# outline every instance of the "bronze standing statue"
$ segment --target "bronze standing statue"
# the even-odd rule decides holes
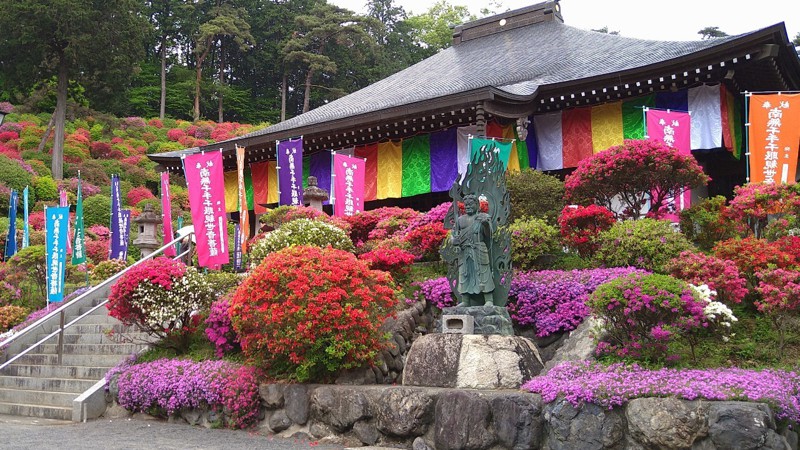
[[[456,223],[451,239],[452,244],[458,253],[458,291],[462,300],[459,306],[493,306],[493,292],[495,288],[491,266],[490,250],[492,243],[492,225],[490,217],[485,213],[479,212],[479,201],[476,196],[471,194],[464,197],[465,214],[457,216]]]

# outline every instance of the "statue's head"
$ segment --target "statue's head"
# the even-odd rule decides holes
[[[475,214],[478,210],[479,201],[476,195],[471,194],[467,194],[463,199],[464,206],[466,214]]]

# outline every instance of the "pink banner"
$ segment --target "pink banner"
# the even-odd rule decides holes
[[[212,268],[229,262],[226,211],[224,192],[223,160],[221,151],[217,152],[199,153],[186,156],[183,161],[185,175],[187,183],[192,219],[195,231],[199,266]]]
[[[691,117],[689,113],[666,110],[646,109],[646,115],[647,133],[649,138],[664,142],[667,146],[677,149],[680,154],[691,155]],[[691,189],[684,189],[678,199],[671,197],[667,198],[662,209],[662,217],[675,222],[679,221],[678,212],[691,207]]]
[[[165,246],[174,239],[173,227],[172,227],[171,204],[169,181],[169,172],[165,171],[161,173],[161,193],[163,232],[163,242]],[[164,250],[164,256],[171,257],[176,256],[175,246],[171,246]]]
[[[363,211],[364,185],[366,165],[366,161],[361,158],[347,156],[347,155],[334,153],[333,157],[334,191],[334,216],[350,216]]]

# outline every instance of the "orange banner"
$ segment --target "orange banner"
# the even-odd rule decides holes
[[[247,242],[250,236],[249,215],[247,204],[246,195],[244,171],[245,161],[245,148],[236,145],[236,149],[238,192],[240,235],[241,250],[243,254],[247,252]]]
[[[754,94],[750,97],[749,108],[749,144],[750,182],[785,183],[794,183],[796,178],[796,171],[798,159],[798,148],[800,144],[800,94]]]

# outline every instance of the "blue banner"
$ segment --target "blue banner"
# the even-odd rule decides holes
[[[234,266],[234,270],[237,272],[241,270],[242,264],[242,245],[240,233],[240,225],[236,222],[234,230],[234,256],[233,260]]]
[[[46,221],[46,254],[48,302],[62,302],[64,295],[64,281],[66,260],[67,234],[67,226],[69,219],[69,207],[53,207],[45,209]]]
[[[17,251],[16,234],[16,219],[18,196],[17,191],[12,189],[10,193],[9,214],[9,226],[5,249],[5,260],[15,255]]]
[[[112,175],[111,184],[111,207],[110,230],[110,236],[109,259],[126,259],[127,251],[127,236],[123,235],[124,226],[121,207],[120,182],[118,175]]]
[[[119,231],[118,237],[116,244],[115,250],[110,259],[114,259],[127,260],[128,244],[130,233],[130,224],[131,210],[120,210],[118,223]],[[115,244],[112,240],[112,248]]]
[[[22,248],[26,248],[30,245],[29,240],[29,188],[26,186],[23,191],[23,200],[24,210],[23,219],[24,223],[23,232]]]

